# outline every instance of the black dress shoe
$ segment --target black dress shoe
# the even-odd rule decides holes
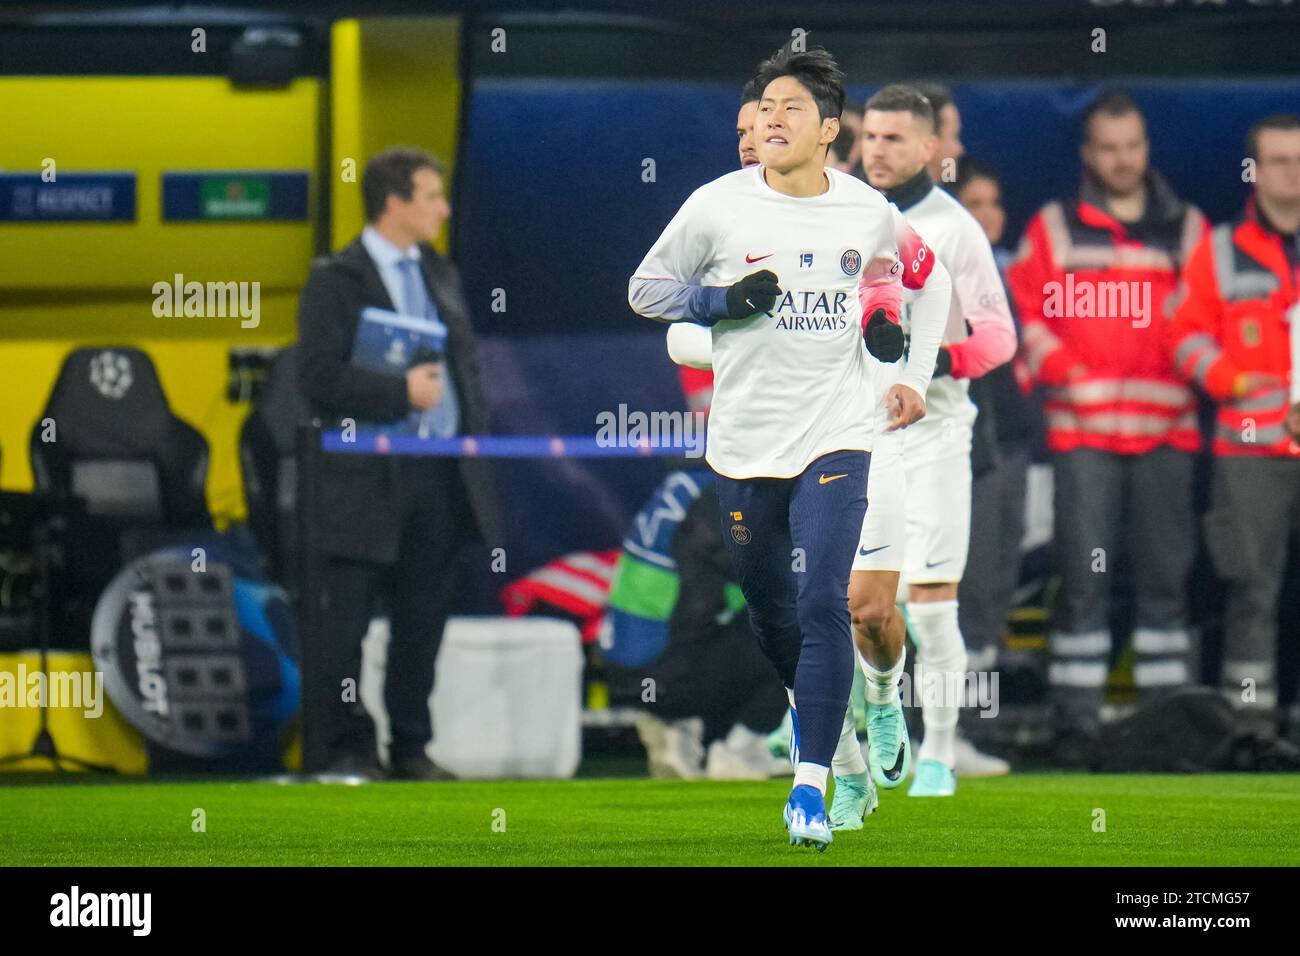
[[[411,756],[395,759],[390,763],[389,776],[396,780],[436,782],[456,779],[455,775],[430,759],[422,752]]]

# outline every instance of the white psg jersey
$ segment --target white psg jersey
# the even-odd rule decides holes
[[[654,293],[656,279],[723,288],[760,269],[776,273],[782,293],[771,311],[738,320],[719,320],[712,328],[712,364],[715,374],[706,459],[718,473],[732,478],[797,477],[818,457],[840,449],[871,450],[875,407],[871,367],[863,341],[859,284],[900,282],[897,238],[903,218],[881,193],[853,177],[828,168],[829,190],[813,197],[792,197],[776,192],[765,182],[762,165],[729,173],[693,192],[633,274],[628,300],[639,313],[658,318],[690,318]],[[909,363],[902,381],[913,380],[923,395],[930,376],[925,368]]]
[[[1006,301],[1005,292],[992,250],[984,231],[970,213],[946,191],[936,186],[920,201],[906,209],[906,219],[947,268],[952,284],[952,296],[943,344],[950,345],[965,341],[969,336],[967,324],[976,329],[990,323],[1004,328],[1006,344],[1014,343],[1015,331]],[[915,460],[917,450],[942,438],[947,445],[959,440],[969,449],[969,429],[976,417],[976,408],[968,397],[969,379],[946,375],[933,378],[925,394],[927,410],[925,417],[902,433],[909,459]],[[917,294],[905,289],[902,322],[905,333],[911,331],[911,310]]]

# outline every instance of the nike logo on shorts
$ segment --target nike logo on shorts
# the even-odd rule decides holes
[[[885,546],[881,546],[870,549],[860,548],[858,553],[862,556],[867,556],[882,550],[890,546],[886,545]]]

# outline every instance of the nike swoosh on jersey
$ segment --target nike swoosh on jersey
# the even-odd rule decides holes
[[[748,254],[746,254],[746,262],[750,264],[757,262],[770,257],[775,254],[768,254],[761,256],[756,257],[752,257]]]
[[[847,476],[847,473],[827,477],[827,476],[823,474],[819,476],[819,484],[825,484],[830,482]]]
[[[932,562],[927,560],[926,565],[927,569],[931,568],[936,567],[942,564],[947,563],[948,559],[941,559],[941,560]]]
[[[858,553],[862,556],[867,556],[882,550],[890,546],[886,545],[868,549],[860,548]]]

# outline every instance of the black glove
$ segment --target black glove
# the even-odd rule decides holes
[[[952,364],[952,358],[950,350],[942,345],[938,350],[936,362],[936,367],[932,377],[946,376],[951,374]]]
[[[876,309],[871,315],[863,333],[866,346],[869,352],[880,361],[889,363],[896,362],[904,355],[904,334],[899,324],[890,321],[887,317],[884,309]]]
[[[742,319],[758,313],[770,311],[781,292],[776,274],[769,270],[761,270],[743,278],[728,288],[726,296],[727,319]]]

